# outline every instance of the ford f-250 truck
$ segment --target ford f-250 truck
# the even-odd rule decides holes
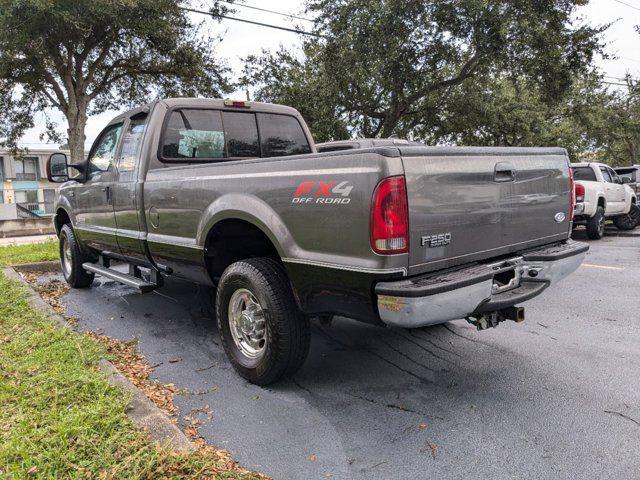
[[[53,154],[46,170],[51,181],[63,182],[56,198],[54,224],[59,237],[62,271],[71,287],[90,287],[96,273],[146,292],[160,286],[167,276],[216,287],[215,309],[221,342],[238,374],[257,384],[267,384],[296,371],[307,357],[310,340],[309,317],[343,316],[375,324],[411,328],[466,318],[480,329],[496,325],[503,320],[524,320],[524,310],[516,305],[534,297],[579,267],[589,247],[570,240],[573,188],[567,155],[564,149],[431,147],[399,145],[317,153],[309,130],[297,110],[279,105],[202,99],[167,99],[121,114],[111,121],[97,138],[85,162],[68,166],[65,155]],[[113,269],[115,261],[129,268]]]

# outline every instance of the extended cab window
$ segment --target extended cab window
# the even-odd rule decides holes
[[[123,143],[118,163],[118,170],[121,172],[133,171],[140,152],[146,124],[146,115],[142,116],[138,116],[131,119],[123,138]]]
[[[284,156],[311,153],[311,149],[308,141],[300,124],[296,118],[285,115],[257,113],[261,140],[262,156],[265,157]]]
[[[184,109],[172,111],[163,136],[162,154],[164,158],[177,159],[214,159],[225,158],[225,146],[221,112],[214,110],[195,110]]]
[[[574,167],[572,168],[574,175],[574,180],[587,181],[597,181],[595,173],[591,167],[586,166],[584,167]]]
[[[90,175],[111,170],[113,167],[116,151],[122,130],[122,123],[110,126],[104,131],[96,142],[88,160],[89,170]]]

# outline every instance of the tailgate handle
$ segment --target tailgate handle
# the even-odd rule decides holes
[[[507,162],[499,162],[495,164],[494,175],[494,182],[510,182],[515,180],[515,169],[511,163]]]

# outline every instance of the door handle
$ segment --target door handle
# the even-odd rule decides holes
[[[511,163],[507,162],[499,162],[495,164],[494,173],[494,182],[510,182],[515,180],[515,169]]]

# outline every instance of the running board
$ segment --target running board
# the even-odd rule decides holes
[[[98,274],[125,285],[138,289],[142,293],[146,293],[158,288],[159,285],[155,283],[151,283],[132,275],[120,272],[98,264],[88,262],[83,264],[82,266],[84,270]]]

